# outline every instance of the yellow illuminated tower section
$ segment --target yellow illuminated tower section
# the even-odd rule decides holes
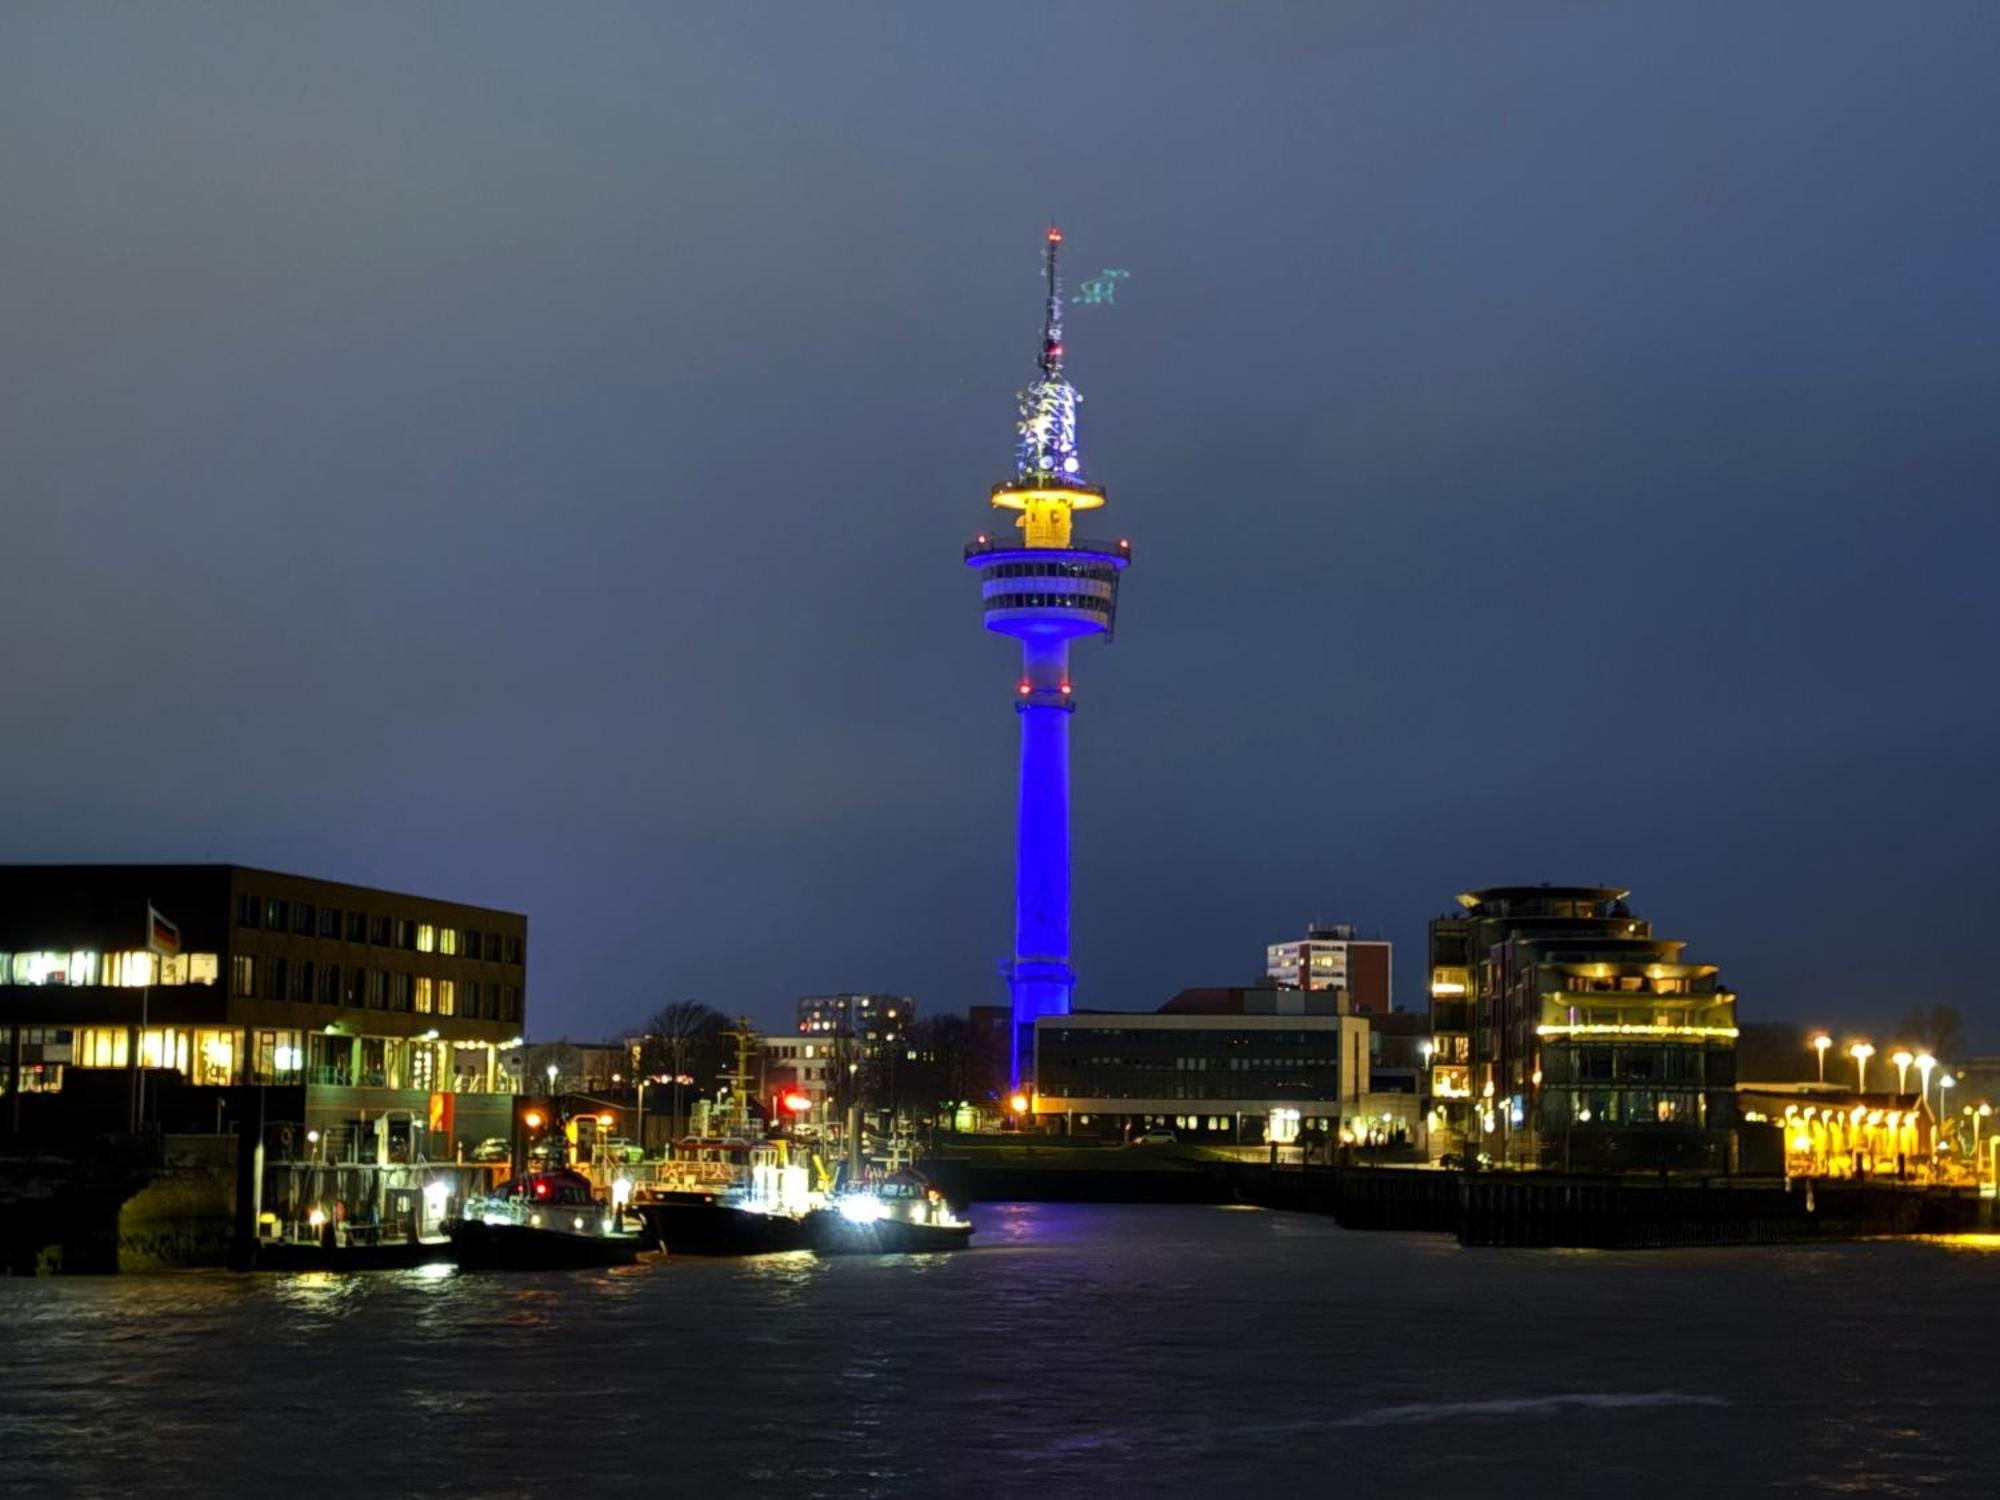
[[[1037,1017],[1069,1013],[1075,984],[1070,942],[1070,855],[1069,726],[1074,711],[1069,644],[1079,637],[1112,632],[1121,574],[1130,561],[1129,543],[1078,536],[1076,514],[1105,506],[1105,492],[1085,479],[1077,432],[1078,393],[1063,376],[1062,285],[1059,272],[1060,230],[1051,226],[1045,246],[1046,306],[1037,378],[1021,393],[1014,478],[993,487],[990,504],[1012,520],[1001,533],[978,536],[966,549],[965,561],[979,573],[986,629],[1020,640],[1023,661],[1014,701],[1021,728],[1014,955],[1007,968],[1012,1010],[1010,1081],[1018,1089],[1032,1070],[1032,1026]]]

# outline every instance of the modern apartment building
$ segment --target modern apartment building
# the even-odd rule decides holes
[[[1459,895],[1460,913],[1435,920],[1430,927],[1432,1149],[1484,1154],[1497,1162],[1585,1169],[1672,1166],[1724,1168],[1734,1113],[1735,996],[1721,983],[1716,966],[1683,961],[1684,941],[1655,938],[1650,923],[1632,912],[1621,888],[1544,885],[1488,888]]]

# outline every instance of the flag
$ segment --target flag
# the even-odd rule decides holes
[[[147,948],[150,952],[165,957],[178,956],[181,950],[180,929],[161,915],[149,903]]]

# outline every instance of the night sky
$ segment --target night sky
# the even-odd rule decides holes
[[[1011,930],[1015,646],[983,631],[961,544],[986,527],[1036,346],[1040,234],[1059,219],[1074,273],[1128,268],[1115,305],[1073,308],[1067,345],[1104,532],[1134,541],[1116,642],[1075,653],[1078,1004],[1149,1009],[1185,984],[1244,982],[1311,918],[1393,937],[1400,1002],[1421,1005],[1423,923],[1477,884],[1609,883],[1741,991],[1742,1014],[1875,1029],[1921,1002],[1960,1005],[1979,1045],[2000,1047],[1992,988],[2000,441],[2000,12],[1990,4],[1511,4],[341,6],[13,5],[0,20],[0,787],[0,858],[241,861],[529,912],[531,1033],[609,1033],[680,997],[779,1022],[802,992],[892,989],[933,1010],[995,1000]]]

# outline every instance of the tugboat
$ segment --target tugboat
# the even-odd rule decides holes
[[[884,1253],[934,1253],[968,1248],[972,1232],[971,1222],[956,1213],[938,1189],[912,1169],[895,1171],[876,1183],[859,1185],[835,1194],[830,1206],[805,1215],[805,1225],[813,1251],[822,1255]]]
[[[789,1164],[782,1148],[773,1143],[733,1139],[685,1141],[674,1169],[634,1204],[651,1235],[670,1255],[739,1256],[810,1249],[805,1227],[805,1214],[824,1199],[810,1188],[807,1168]]]
[[[453,1253],[461,1269],[558,1270],[631,1265],[647,1242],[641,1234],[626,1226],[623,1202],[601,1203],[593,1197],[590,1179],[566,1167],[532,1171],[500,1186],[493,1194],[467,1200],[462,1216],[449,1231]]]

